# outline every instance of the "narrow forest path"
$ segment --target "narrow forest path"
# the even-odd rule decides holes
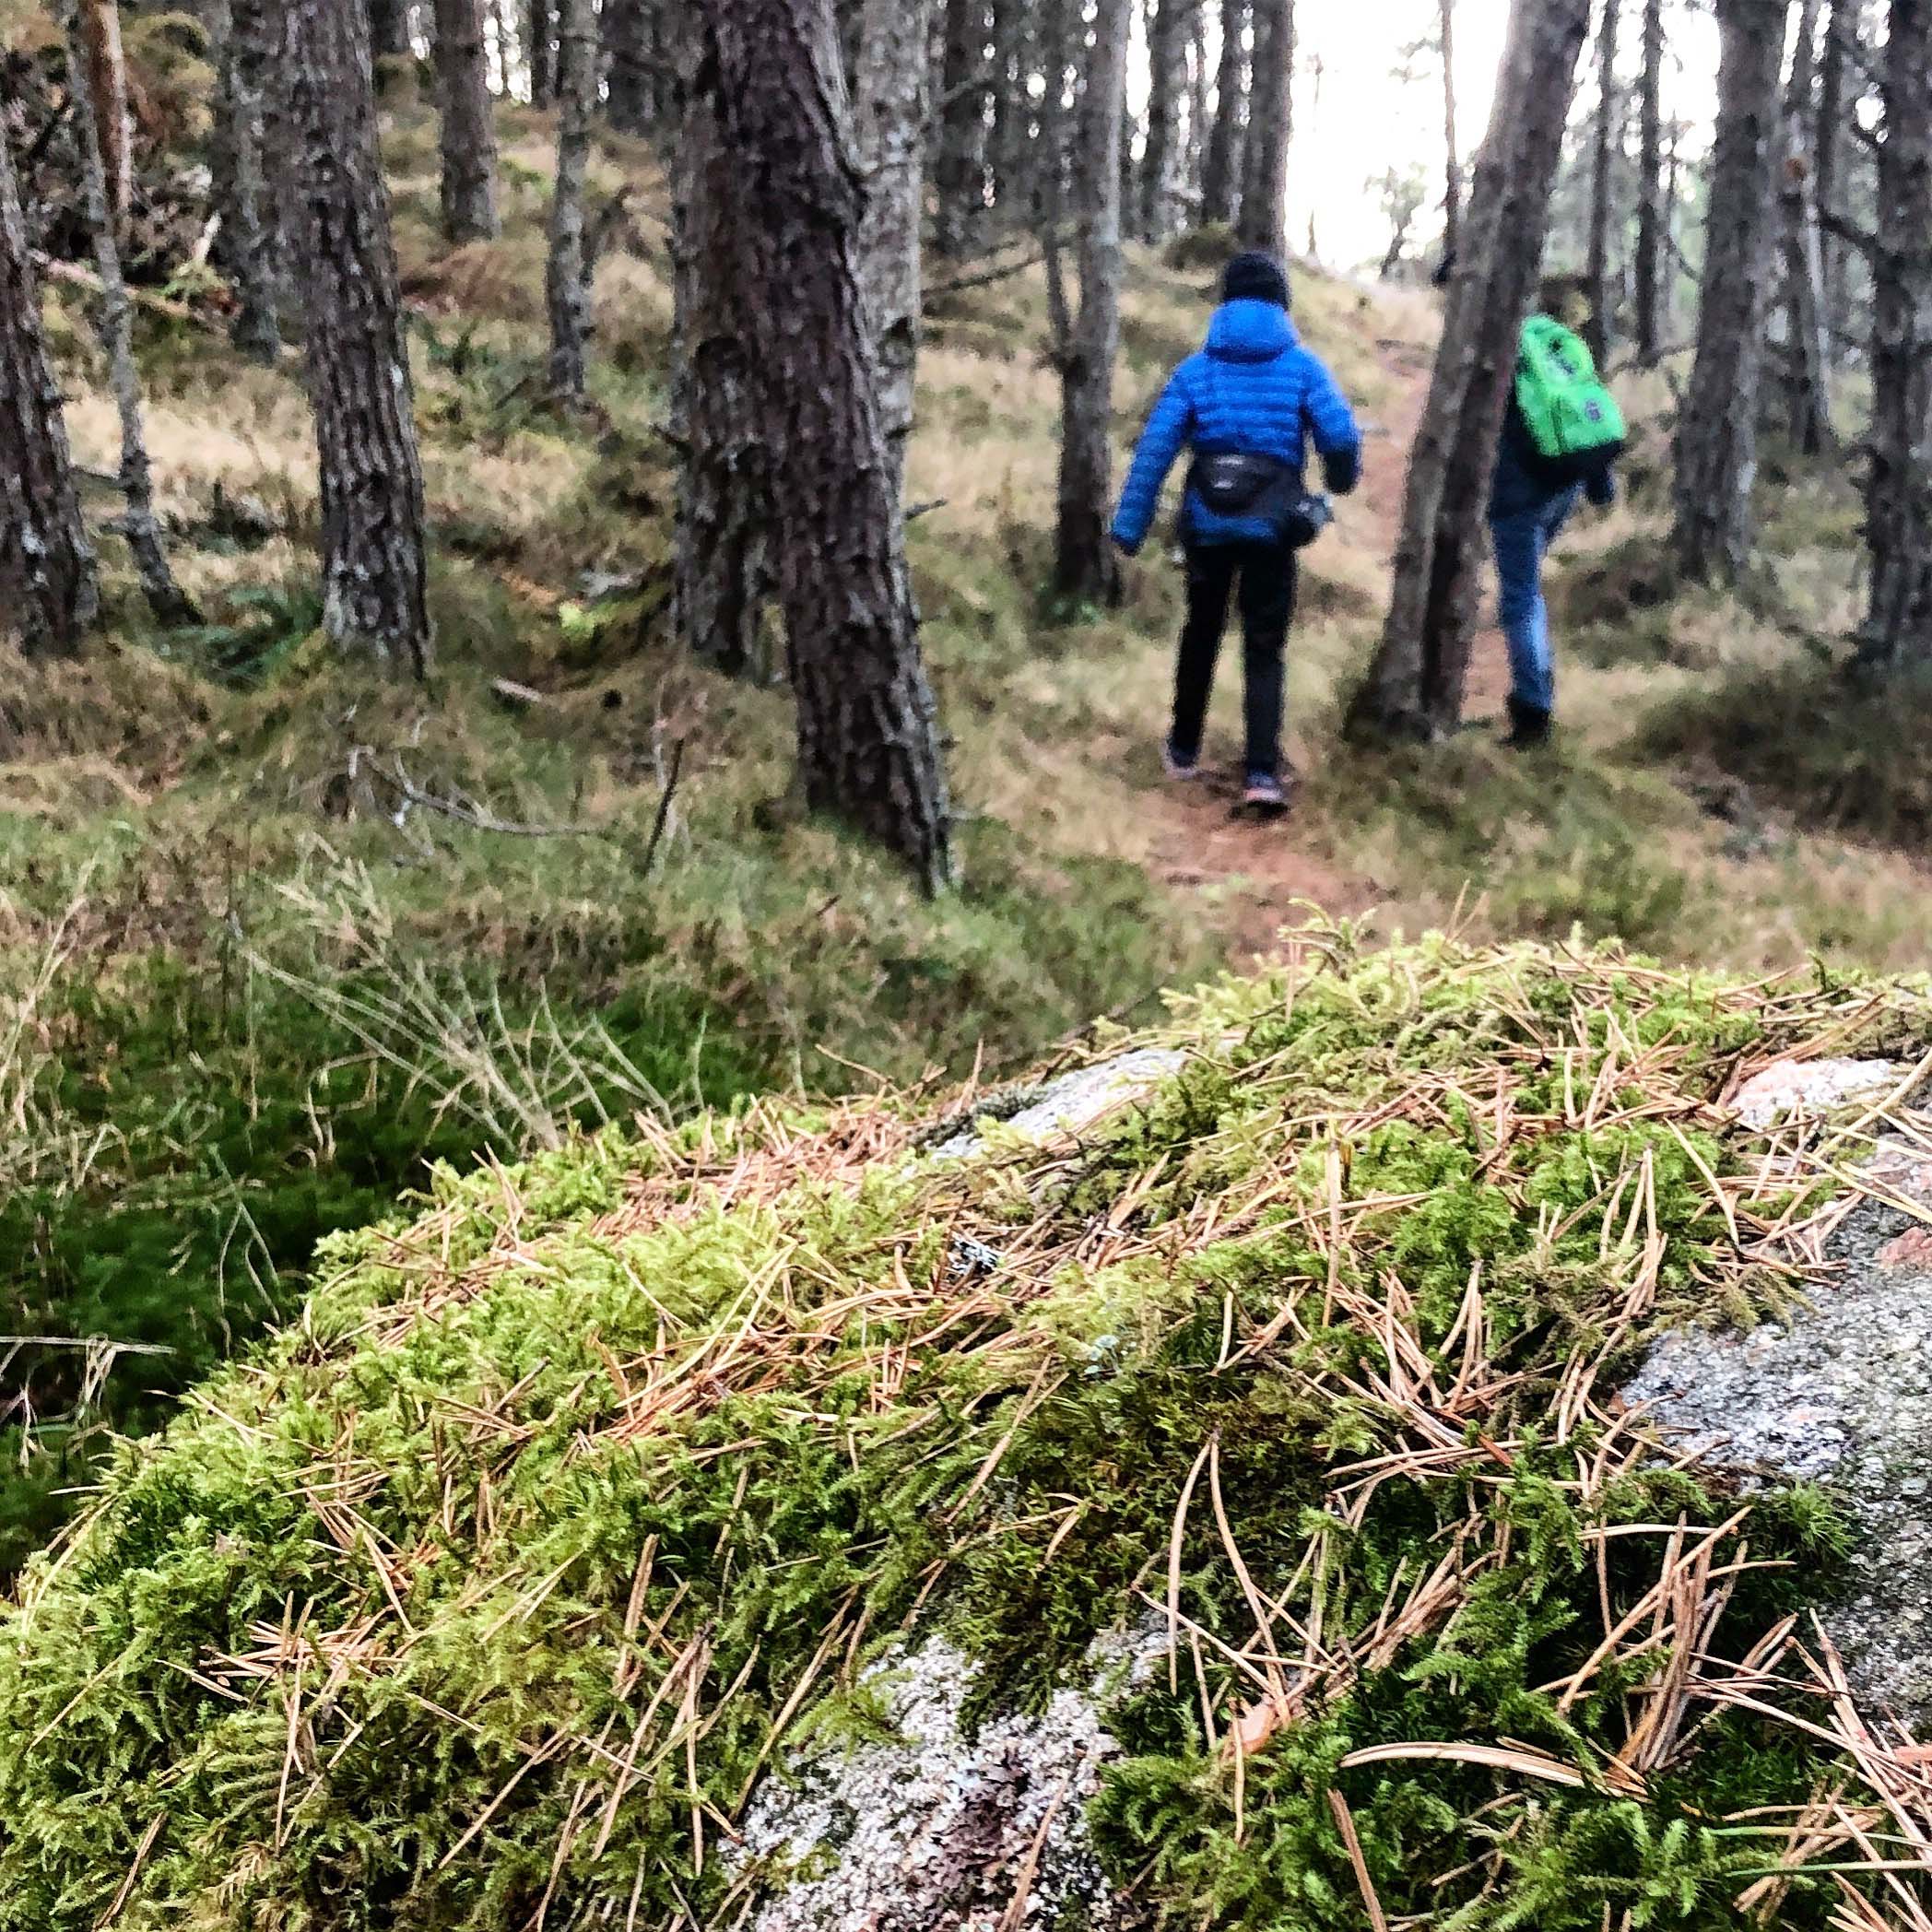
[[[1160,874],[1168,884],[1209,894],[1221,904],[1237,961],[1271,949],[1281,926],[1293,921],[1297,901],[1311,901],[1335,917],[1359,916],[1387,896],[1373,878],[1343,868],[1313,849],[1294,813],[1269,822],[1242,812],[1235,774],[1216,770],[1196,785],[1162,784],[1149,793],[1146,808],[1160,825],[1155,842]],[[1425,346],[1384,336],[1376,344],[1376,359],[1393,383],[1387,406],[1367,419],[1362,485],[1343,510],[1357,548],[1368,551],[1384,575],[1392,564],[1401,518],[1408,452],[1427,397],[1431,353]],[[1478,714],[1501,705],[1501,637],[1487,630],[1478,639],[1472,674],[1472,710]],[[1297,629],[1340,623],[1370,639],[1374,620],[1303,616]],[[1231,634],[1219,675],[1223,681],[1239,677],[1239,646]]]

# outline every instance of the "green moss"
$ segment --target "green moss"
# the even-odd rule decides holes
[[[1617,955],[1467,954],[1443,943],[1356,960],[1345,935],[1321,934],[1277,975],[1208,988],[1175,1022],[1189,1070],[1076,1145],[930,1164],[902,1101],[749,1113],[636,1141],[607,1133],[512,1170],[439,1174],[422,1219],[328,1243],[302,1319],[202,1391],[159,1444],[124,1448],[89,1519],[0,1624],[0,1929],[91,1927],[126,1883],[124,1925],[485,1932],[536,1914],[728,1924],[758,1879],[719,1851],[749,1788],[786,1742],[871,1734],[880,1708],[854,1674],[908,1628],[944,1627],[983,1663],[979,1703],[1041,1702],[1110,1627],[1166,1615],[1171,1563],[1190,1639],[1129,1701],[1092,1827],[1111,1869],[1178,1923],[1295,1932],[1359,1925],[1361,1906],[1331,1796],[1345,1798],[1389,1914],[1466,1927],[1722,1926],[1766,1847],[1730,1814],[1809,1796],[1832,1754],[1806,1732],[1738,1712],[1691,1731],[1636,1790],[1606,1776],[1668,1647],[1643,1633],[1602,1651],[1604,1631],[1655,1586],[1672,1531],[1713,1533],[1714,1564],[1752,1555],[1704,1649],[1713,1668],[1829,1584],[1846,1545],[1830,1503],[1804,1491],[1738,1504],[1612,1441],[1608,1379],[1647,1330],[1745,1273],[1702,1175],[1731,1160],[1698,1112],[1742,1051],[1787,1051],[1842,1024],[1834,992],[1764,1006],[1749,989],[1658,973]],[[1259,1669],[1253,1584],[1267,1603],[1282,1671],[1317,1665],[1290,1724],[1235,1779],[1222,1742]],[[1364,1749],[1443,1740],[1530,1750],[1582,1774],[1576,1789],[1459,1761],[1355,1760]],[[1800,1880],[1781,1922],[1824,1927],[1832,1902]],[[961,1237],[1008,1255],[990,1278],[951,1266]],[[1445,1583],[1399,1635],[1373,1633]]]

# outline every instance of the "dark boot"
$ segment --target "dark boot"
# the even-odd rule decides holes
[[[1513,696],[1507,701],[1512,730],[1503,741],[1509,748],[1526,749],[1548,745],[1551,735],[1551,716],[1549,713],[1524,702]]]

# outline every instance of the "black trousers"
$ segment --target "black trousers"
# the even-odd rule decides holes
[[[1274,546],[1190,546],[1186,551],[1187,615],[1180,643],[1170,749],[1177,761],[1188,765],[1196,760],[1232,591],[1238,580],[1244,644],[1245,770],[1250,776],[1278,776],[1284,701],[1284,653],[1296,600],[1297,558],[1290,548]]]

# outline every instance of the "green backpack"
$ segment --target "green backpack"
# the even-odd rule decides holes
[[[1629,430],[1614,396],[1597,375],[1589,348],[1577,335],[1547,315],[1533,315],[1523,324],[1514,395],[1541,472],[1553,483],[1574,484],[1613,463],[1623,453]]]

